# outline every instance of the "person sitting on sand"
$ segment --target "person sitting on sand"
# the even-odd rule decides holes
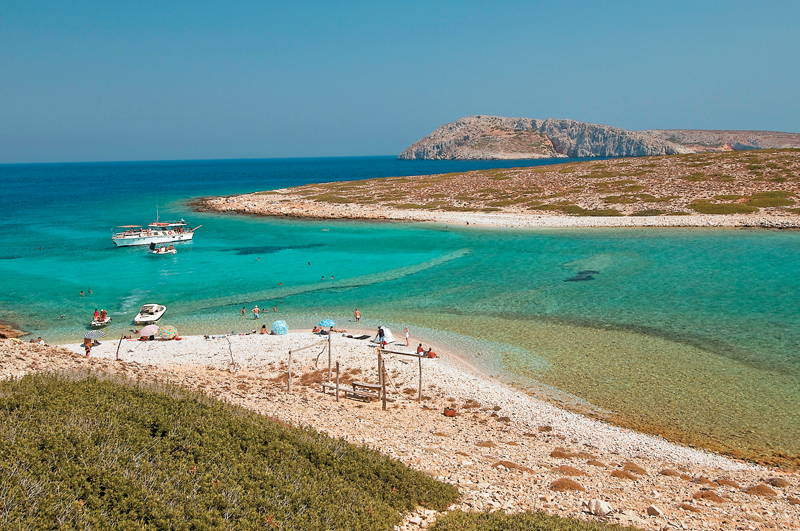
[[[266,328],[266,324],[262,325],[260,332],[262,335],[267,333]]]
[[[425,356],[428,358],[436,358],[438,357],[436,353],[433,351],[432,347],[425,351]]]
[[[314,326],[312,330],[312,333],[320,333],[323,331],[321,327],[317,326]]]
[[[338,333],[345,333],[348,331],[340,329],[335,329],[335,327],[331,326],[329,330],[329,333],[335,332]]]
[[[422,343],[420,343],[417,348],[416,351],[418,355],[423,353],[424,351],[424,349]]]

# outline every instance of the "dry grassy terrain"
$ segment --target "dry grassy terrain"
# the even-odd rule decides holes
[[[527,168],[497,169],[438,175],[388,178],[309,185],[297,188],[259,193],[276,201],[298,199],[324,203],[360,205],[379,205],[384,208],[477,212],[546,213],[584,216],[643,216],[701,214],[746,214],[751,213],[796,215],[799,211],[796,195],[800,189],[800,150],[786,149],[616,159]]]

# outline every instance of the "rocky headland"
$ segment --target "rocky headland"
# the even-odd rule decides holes
[[[455,159],[476,160],[527,159],[565,157],[579,158],[596,157],[632,157],[677,154],[707,151],[725,151],[776,148],[800,148],[800,134],[758,131],[653,130],[638,132],[608,126],[561,119],[548,119],[512,118],[480,115],[467,117],[438,128],[431,134],[411,145],[399,155],[398,159]]]

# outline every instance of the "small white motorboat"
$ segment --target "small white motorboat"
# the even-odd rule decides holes
[[[158,255],[168,255],[172,254],[173,255],[177,253],[177,249],[175,249],[173,245],[157,247],[155,243],[151,243],[149,249],[149,254]]]
[[[110,324],[112,320],[111,317],[106,315],[104,319],[99,316],[97,318],[93,319],[90,325],[94,328],[98,328],[106,326]]]
[[[166,307],[158,304],[144,304],[133,321],[137,324],[147,324],[154,323],[160,319],[166,311]]]

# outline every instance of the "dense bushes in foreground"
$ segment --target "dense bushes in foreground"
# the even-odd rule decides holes
[[[637,531],[632,527],[621,527],[617,525],[591,521],[583,521],[552,516],[539,512],[527,512],[510,515],[499,511],[490,513],[467,513],[459,511],[453,511],[439,518],[433,527],[431,531],[624,531]]]
[[[0,528],[9,529],[271,529],[391,529],[402,513],[423,502],[427,508],[444,509],[458,497],[455,487],[438,482],[368,448],[358,447],[311,430],[285,426],[251,412],[175,388],[147,388],[127,382],[102,381],[94,377],[37,375],[0,383]]]

